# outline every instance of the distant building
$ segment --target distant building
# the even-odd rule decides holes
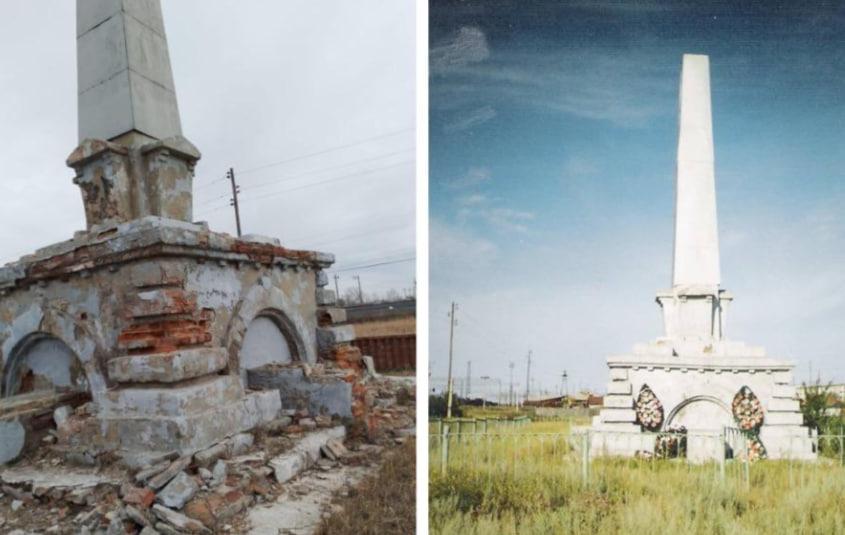
[[[375,362],[376,370],[380,372],[393,371],[414,371],[416,367],[416,299],[403,300],[346,306],[346,323],[354,328],[355,338],[351,343],[360,349],[364,355],[372,356]]]
[[[586,408],[593,407],[601,407],[603,404],[603,396],[596,395],[590,392],[585,391],[576,394],[551,397],[533,397],[525,401],[522,405],[532,407],[564,407],[568,408],[575,407],[582,407]]]

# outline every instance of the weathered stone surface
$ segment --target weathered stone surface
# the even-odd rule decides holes
[[[214,487],[218,486],[224,482],[226,478],[227,474],[227,465],[223,460],[218,460],[215,464],[211,473],[211,479],[208,486]]]
[[[302,369],[297,367],[281,367],[267,366],[259,368],[248,370],[247,379],[249,388],[266,390],[273,389],[279,391],[282,406],[300,409],[304,409],[313,414],[323,414],[349,418],[352,414],[352,385],[339,377],[307,378]]]
[[[146,527],[152,525],[151,519],[143,512],[137,508],[131,505],[127,505],[124,509],[126,516],[138,525]]]
[[[156,517],[165,522],[178,529],[193,533],[209,534],[212,532],[203,524],[196,520],[158,504],[152,506],[152,510]],[[159,529],[157,523],[156,527]]]
[[[21,423],[16,421],[0,421],[0,466],[14,460],[19,456],[24,446],[26,433],[24,428]]]
[[[279,418],[266,423],[263,427],[264,431],[270,434],[278,434],[282,433],[287,426],[291,425],[292,421],[292,418],[288,416],[283,416]]]
[[[211,466],[216,460],[223,458],[228,458],[231,454],[231,443],[228,439],[209,448],[201,451],[194,454],[194,460],[198,466],[205,467]]]
[[[156,500],[167,507],[175,509],[181,509],[196,493],[200,488],[193,478],[183,471],[176,475],[156,496]]]
[[[240,433],[233,436],[231,440],[232,444],[232,455],[236,456],[241,455],[249,451],[254,442],[254,436],[249,433]]]
[[[235,402],[244,396],[238,377],[230,375],[208,376],[172,385],[158,384],[143,388],[130,387],[111,390],[104,395],[100,404],[101,414],[106,416],[117,415],[136,417],[189,416],[204,413],[214,409],[219,405]]]
[[[191,460],[191,456],[185,456],[171,463],[169,467],[157,475],[148,480],[147,485],[153,489],[160,489],[190,464]]]
[[[187,454],[209,447],[234,431],[251,429],[262,423],[277,418],[281,405],[280,398],[274,391],[247,393],[239,400],[220,405],[194,416],[182,416],[138,418],[123,418],[111,417],[104,421],[109,427],[107,433],[119,437],[120,443],[127,447],[134,443],[145,443],[155,451],[170,451],[176,448]]]
[[[21,467],[15,466],[0,471],[0,480],[10,484],[17,485],[25,484],[34,487],[57,488],[90,488],[102,484],[117,484],[120,480],[92,469],[73,469],[62,467],[53,467],[42,469],[31,467]]]
[[[283,483],[288,481],[317,461],[320,457],[321,449],[330,439],[342,439],[345,435],[345,427],[339,426],[334,428],[314,432],[304,436],[292,449],[270,460],[268,464],[274,471],[277,481]]]
[[[150,507],[155,499],[156,495],[151,489],[145,487],[141,488],[137,487],[127,487],[122,497],[123,501],[128,504],[133,504],[146,509]]]
[[[214,373],[225,368],[228,356],[226,350],[222,348],[193,348],[159,354],[137,355],[113,358],[108,363],[109,378],[117,382],[135,383],[142,382],[162,382],[166,383],[177,382]]]

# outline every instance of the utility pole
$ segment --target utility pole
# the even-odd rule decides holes
[[[527,368],[526,391],[525,398],[527,402],[530,395],[530,389],[531,379],[530,375],[531,365],[531,360],[532,352],[530,349],[527,356]]]
[[[451,312],[449,313],[450,321],[449,355],[448,373],[447,382],[447,418],[451,418],[453,388],[452,379],[453,353],[453,346],[454,328],[456,324],[455,312],[456,308],[456,304],[453,300],[451,304]]]
[[[363,305],[363,296],[362,287],[361,283],[360,276],[356,275],[353,278],[357,280],[359,293],[359,303]]]
[[[567,378],[567,374],[566,370],[564,370],[561,376],[562,380],[561,385],[561,396],[568,395]]]
[[[508,398],[509,402],[509,405],[514,405],[515,407],[515,402],[513,386],[513,376],[514,364],[512,361],[509,363],[510,373],[509,396]]]
[[[237,235],[240,238],[242,234],[241,229],[241,225],[239,213],[239,208],[238,199],[239,187],[236,183],[233,168],[230,168],[227,175],[231,183],[232,191],[232,197],[230,200],[230,206],[234,207],[235,217],[236,221]]]
[[[465,391],[465,398],[469,398],[471,394],[471,360],[467,362],[467,373]]]
[[[333,277],[334,279],[335,286],[336,292],[336,299],[340,299],[339,287],[338,285],[339,275],[335,273]]]

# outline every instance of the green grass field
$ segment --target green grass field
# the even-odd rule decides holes
[[[578,444],[559,434],[569,431],[569,422],[544,422],[525,425],[515,433],[493,437],[466,437],[450,443],[448,471],[440,473],[440,442],[433,436],[430,442],[430,532],[440,534],[497,534],[567,533],[596,535],[621,533],[678,534],[824,534],[845,533],[845,470],[836,459],[823,459],[815,463],[760,461],[750,465],[746,482],[743,463],[728,461],[723,480],[716,464],[691,465],[682,460],[594,459],[590,464],[588,483],[584,484]]]

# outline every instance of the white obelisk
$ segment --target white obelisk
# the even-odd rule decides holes
[[[680,93],[680,111],[676,185],[675,239],[674,246],[673,287],[680,289],[687,287],[695,287],[699,289],[716,289],[720,283],[719,253],[717,223],[713,137],[711,111],[709,64],[708,56],[685,54],[683,60]]]
[[[725,308],[732,298],[720,288],[720,274],[714,160],[709,67],[709,58],[705,55],[685,54],[683,58],[680,91],[679,130],[676,176],[675,227],[672,290],[657,295],[657,300],[663,309],[665,337],[675,342],[677,352],[696,352],[712,342],[723,339]]]
[[[181,126],[161,8],[160,0],[77,0],[77,35],[79,130],[79,141],[88,138],[111,140],[130,132],[137,132],[154,139],[164,139],[181,134]]]

